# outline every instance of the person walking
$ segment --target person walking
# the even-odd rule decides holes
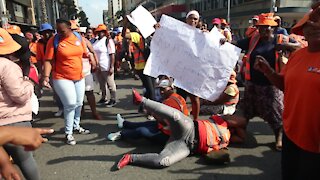
[[[98,102],[99,105],[105,105],[108,107],[112,107],[116,105],[116,86],[114,78],[115,51],[116,53],[116,51],[114,42],[108,33],[108,29],[107,28],[104,24],[101,24],[94,30],[98,37],[97,39],[93,44],[93,48],[97,55],[99,62],[100,69],[97,72],[98,77],[101,91],[102,91],[102,96],[100,100]],[[110,93],[110,97],[108,97],[109,95]]]
[[[79,34],[75,33],[71,30],[71,24],[69,21],[61,19],[57,19],[56,24],[58,34],[50,38],[47,44],[44,65],[44,78],[43,82],[44,86],[49,86],[50,76],[51,70],[53,74],[53,84],[56,91],[62,102],[64,109],[65,131],[66,143],[70,145],[75,145],[76,141],[73,135],[73,130],[81,134],[90,134],[89,130],[85,129],[80,126],[81,110],[82,108],[85,90],[85,83],[83,73],[82,56],[87,57],[88,53],[85,42]],[[54,63],[53,67],[51,63]]]

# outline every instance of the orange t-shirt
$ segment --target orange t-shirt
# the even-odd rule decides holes
[[[176,109],[182,112],[187,116],[189,115],[189,113],[185,99],[183,97],[176,93],[173,93],[170,97],[163,101],[163,105],[164,104],[171,107]]]
[[[117,52],[121,52],[122,48],[122,42],[123,38],[120,33],[119,35],[115,36],[115,41],[119,42],[120,43],[116,45],[116,50]]]
[[[37,61],[44,61],[45,59],[44,44],[40,42],[38,42],[37,45],[37,52],[36,57]]]
[[[284,76],[284,104],[283,123],[284,131],[289,139],[295,143],[296,145],[304,150],[316,153],[320,153],[320,113],[319,108],[317,105],[320,101],[320,52],[310,53],[306,47],[295,52],[290,58],[282,73]]]
[[[36,55],[37,53],[37,43],[36,42],[32,42],[29,44],[29,48],[32,53]],[[30,62],[34,64],[37,63],[37,59],[36,56],[31,55],[30,60]]]
[[[83,78],[82,67],[82,59],[83,55],[88,51],[84,50],[86,49],[86,45],[84,40],[80,41],[73,33],[71,36],[65,38],[61,38],[58,46],[56,50],[56,56],[55,54],[54,45],[53,40],[54,42],[54,36],[50,38],[48,42],[46,47],[45,60],[51,60],[55,59],[54,61],[54,65],[52,69],[53,75],[53,79],[60,79],[79,80]]]

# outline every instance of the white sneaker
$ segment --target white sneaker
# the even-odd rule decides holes
[[[66,143],[70,145],[75,145],[76,143],[75,139],[74,139],[73,135],[69,134],[67,135],[66,136]]]
[[[151,121],[155,120],[155,119],[152,115],[148,115],[147,118],[147,119]]]
[[[107,136],[108,140],[112,141],[116,141],[120,139],[121,139],[121,132],[119,131],[120,132],[111,133]]]
[[[62,116],[63,112],[63,110],[59,109],[54,115],[55,117],[59,117]]]
[[[88,129],[84,129],[84,128],[80,126],[78,129],[74,129],[74,131],[80,134],[90,134],[90,131]]]
[[[124,120],[120,114],[117,114],[117,118],[118,126],[120,129],[123,128],[123,123],[125,120],[125,118]]]

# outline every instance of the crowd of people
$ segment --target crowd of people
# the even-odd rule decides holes
[[[9,159],[10,155],[20,169],[25,178],[34,180],[41,179],[31,151],[47,140],[40,135],[53,133],[53,129],[31,129],[32,114],[33,110],[31,104],[41,98],[45,88],[51,89],[58,110],[54,115],[58,117],[63,116],[65,123],[64,131],[66,145],[77,145],[74,133],[89,134],[90,130],[80,125],[83,108],[84,96],[86,96],[93,118],[99,120],[104,119],[97,110],[96,105],[112,108],[117,105],[117,88],[115,79],[123,70],[129,73],[136,79],[141,81],[145,92],[142,96],[133,88],[133,103],[138,105],[138,111],[145,114],[149,120],[144,122],[130,122],[117,113],[117,124],[121,131],[108,133],[107,139],[111,141],[145,138],[164,147],[160,153],[134,154],[125,154],[116,165],[119,170],[130,164],[160,168],[169,166],[185,158],[191,154],[200,154],[221,163],[221,152],[228,154],[227,148],[230,143],[243,143],[246,138],[246,128],[250,120],[255,117],[260,117],[270,125],[275,137],[275,150],[282,152],[282,179],[289,180],[316,177],[320,161],[320,115],[315,104],[320,99],[318,82],[320,73],[320,3],[314,3],[310,11],[291,29],[290,36],[287,30],[281,27],[281,18],[271,13],[265,13],[253,16],[252,23],[245,33],[246,38],[234,41],[229,24],[225,19],[213,18],[212,25],[225,37],[220,40],[221,45],[231,43],[243,50],[244,55],[242,60],[234,69],[224,90],[214,102],[203,99],[180,88],[174,86],[174,78],[163,74],[157,78],[151,77],[143,73],[150,51],[148,46],[150,39],[145,39],[136,27],[124,19],[123,26],[110,30],[103,23],[94,28],[80,28],[75,20],[57,19],[55,27],[47,23],[42,24],[37,32],[29,31],[22,33],[20,27],[15,25],[8,25],[6,29],[0,29],[0,173],[4,179],[21,179]],[[186,16],[185,23],[204,33],[208,33],[208,25],[200,21],[200,14],[193,9]],[[97,103],[94,95],[95,81],[99,84],[101,97]],[[237,84],[240,79],[244,85],[243,99],[240,99],[240,91]],[[205,119],[199,119],[199,115],[210,115]],[[160,24],[155,24],[156,31],[161,28]],[[187,97],[191,98],[191,107],[187,102]],[[227,163],[230,159],[226,158],[223,162]]]

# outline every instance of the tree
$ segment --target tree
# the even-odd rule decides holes
[[[41,22],[43,23],[47,23],[48,21],[47,11],[46,6],[46,1],[44,0],[40,0],[41,14]]]
[[[83,27],[90,27],[90,22],[89,24],[88,19],[85,12],[84,11],[80,11],[78,15],[77,15],[79,19],[80,26]]]

